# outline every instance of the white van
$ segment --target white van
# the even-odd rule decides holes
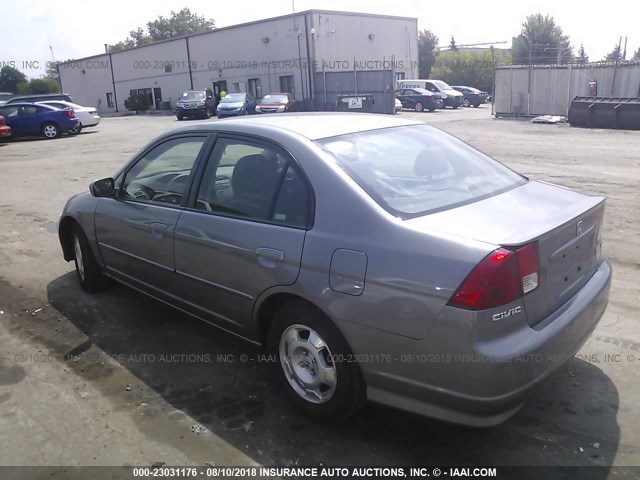
[[[464,100],[464,95],[454,89],[445,82],[440,80],[410,79],[404,79],[396,81],[396,90],[419,88],[425,89],[430,91],[440,93],[443,103],[443,108],[449,106],[455,109],[462,105]]]

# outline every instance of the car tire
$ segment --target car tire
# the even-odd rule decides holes
[[[469,107],[470,105],[470,103],[468,99],[464,99],[463,102],[463,106],[465,107]]]
[[[182,119],[184,118],[182,114],[177,114],[176,117],[178,121],[184,120]]]
[[[309,417],[328,422],[339,422],[353,415],[364,405],[366,388],[358,363],[348,361],[352,353],[347,342],[335,325],[320,312],[300,300],[284,304],[275,314],[268,333],[267,345],[272,362],[273,374],[289,399],[298,409]],[[310,337],[315,339],[313,343],[309,342]]]
[[[68,131],[67,133],[71,135],[75,135],[79,134],[82,130],[82,125],[79,125],[79,126],[75,128]]]
[[[109,284],[109,280],[102,272],[95,258],[87,240],[86,236],[80,226],[77,223],[73,228],[72,245],[77,276],[81,287],[86,291],[90,293],[96,292],[105,289]]]
[[[422,112],[424,109],[424,107],[422,103],[421,102],[417,102],[414,107],[415,111],[418,112]]]
[[[452,105],[453,110],[454,109],[457,109],[458,107],[458,105]]]
[[[479,106],[479,104],[473,104],[474,109],[475,108],[478,108]]]
[[[429,112],[433,112],[437,109],[435,108],[429,108],[429,110],[428,108]]]
[[[52,139],[57,138],[61,136],[62,132],[59,126],[52,122],[48,122],[42,125],[41,132],[44,137],[48,139]]]

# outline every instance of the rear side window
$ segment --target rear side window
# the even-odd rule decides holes
[[[308,225],[308,189],[287,155],[277,149],[249,141],[234,139],[221,139],[217,143],[212,156],[205,170],[196,201],[196,209],[225,215],[303,228]]]
[[[381,206],[391,213],[402,218],[410,218],[480,200],[514,188],[526,182],[525,178],[452,136],[426,125],[419,125],[383,129],[340,136],[322,140],[317,143],[333,156],[342,169]]]

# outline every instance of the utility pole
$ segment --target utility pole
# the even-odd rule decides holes
[[[528,82],[527,105],[527,115],[530,115],[530,107],[531,91],[531,87],[532,53],[532,44],[531,39],[528,39],[529,47],[529,59],[528,78]]]

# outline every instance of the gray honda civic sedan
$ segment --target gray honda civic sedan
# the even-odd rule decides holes
[[[354,413],[367,400],[465,425],[488,426],[504,421],[521,407],[529,390],[577,352],[594,330],[608,303],[611,269],[600,250],[605,199],[528,179],[447,134],[422,123],[384,115],[319,113],[264,116],[192,125],[166,133],[146,146],[114,176],[92,182],[88,192],[72,197],[65,206],[58,229],[65,260],[75,262],[79,283],[88,292],[97,291],[116,281],[267,349],[278,382],[296,406],[315,419],[340,420]]]

